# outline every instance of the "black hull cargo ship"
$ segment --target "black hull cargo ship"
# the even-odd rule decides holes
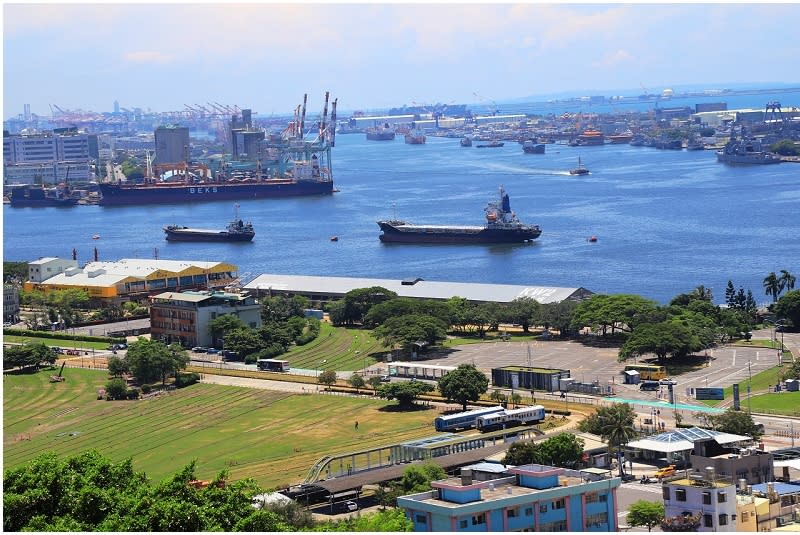
[[[255,234],[252,224],[238,220],[230,223],[225,230],[219,230],[195,228],[175,225],[164,227],[167,241],[196,242],[251,242]]]
[[[467,244],[490,244],[530,242],[542,235],[539,225],[527,225],[520,222],[511,210],[508,195],[501,186],[499,200],[489,202],[485,209],[487,223],[483,226],[418,225],[398,220],[377,221],[383,233],[379,237],[383,243],[398,243]]]

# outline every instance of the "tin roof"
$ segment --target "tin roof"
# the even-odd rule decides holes
[[[430,281],[420,280],[414,284],[402,284],[402,279],[384,279],[267,274],[261,274],[243,287],[249,290],[270,290],[329,295],[343,295],[352,290],[379,286],[395,292],[398,296],[415,298],[446,299],[456,296],[472,301],[483,302],[510,302],[517,298],[530,297],[543,304],[587,298],[594,293],[581,287],[573,288],[557,287]]]

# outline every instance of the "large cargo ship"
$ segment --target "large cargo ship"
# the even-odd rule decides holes
[[[417,225],[396,219],[377,222],[383,232],[379,237],[382,242],[397,243],[474,244],[520,243],[534,240],[542,234],[539,225],[527,225],[520,222],[515,213],[510,210],[509,196],[501,186],[499,200],[489,202],[485,209],[487,223],[483,226],[457,226]]]
[[[70,207],[75,206],[78,202],[78,198],[70,195],[69,190],[65,187],[44,188],[42,185],[26,185],[20,186],[12,187],[9,199],[10,206],[15,207]]]
[[[366,129],[366,139],[376,141],[389,141],[394,140],[396,136],[396,131],[388,124],[390,123],[385,123],[383,126],[370,128]]]
[[[331,150],[335,143],[336,99],[332,104],[331,122],[327,123],[328,96],[326,92],[324,113],[317,137],[311,141],[304,138],[305,104],[302,118],[297,116],[281,134],[266,134],[257,156],[225,162],[213,177],[204,166],[202,176],[192,175],[187,164],[177,169],[170,179],[149,176],[141,183],[131,184],[123,182],[99,184],[101,206],[112,206],[185,203],[215,201],[233,201],[333,194],[334,189],[331,165]]]

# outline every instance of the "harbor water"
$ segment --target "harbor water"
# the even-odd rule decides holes
[[[3,208],[3,259],[24,262],[45,256],[70,257],[74,247],[81,265],[93,259],[95,247],[100,260],[151,258],[228,262],[237,266],[244,282],[263,273],[398,279],[412,277],[441,281],[586,288],[597,293],[634,293],[662,303],[701,284],[712,289],[716,302],[722,303],[727,282],[751,291],[759,304],[769,302],[761,283],[767,274],[785,269],[796,275],[800,272],[800,163],[763,166],[729,166],[718,163],[714,151],[674,151],[624,145],[589,147],[547,145],[545,154],[524,154],[521,145],[510,141],[497,148],[460,147],[458,139],[428,136],[426,145],[407,145],[400,136],[394,141],[367,141],[363,134],[338,135],[333,153],[333,176],[337,192],[333,196],[240,201],[239,216],[254,225],[256,236],[251,243],[167,243],[162,227],[172,224],[223,229],[234,216],[235,206],[230,201],[164,206],[41,208]],[[377,220],[396,218],[416,223],[483,225],[485,203],[497,198],[500,185],[509,193],[512,208],[522,222],[542,226],[542,236],[532,243],[513,245],[413,245],[380,243]],[[578,177],[568,174],[580,157],[590,174]]]

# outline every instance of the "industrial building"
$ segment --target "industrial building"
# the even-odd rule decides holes
[[[179,343],[185,347],[204,346],[221,346],[222,342],[212,338],[209,327],[210,322],[223,315],[234,315],[251,328],[261,327],[260,305],[253,297],[243,294],[214,291],[199,291],[175,292],[169,291],[150,297],[150,308],[151,338],[168,344]]]
[[[263,274],[244,285],[244,289],[258,296],[288,296],[300,295],[309,299],[314,306],[343,298],[351,290],[378,286],[394,292],[400,297],[445,300],[458,296],[474,303],[496,302],[507,303],[519,298],[531,298],[542,304],[585,300],[594,293],[584,288],[571,288],[474,283],[428,281],[418,278],[402,280],[396,279],[382,279]]]
[[[114,302],[144,299],[155,292],[194,290],[199,289],[208,290],[223,289],[237,279],[237,267],[228,263],[153,259],[125,259],[109,262],[91,261],[81,268],[75,260],[48,257],[29,262],[29,279],[23,284],[26,291],[37,289],[44,291],[71,289],[85,289],[91,298]]]
[[[617,489],[621,483],[620,478],[608,478],[594,473],[534,464],[507,468],[501,472],[488,474],[486,478],[476,478],[471,470],[462,470],[461,477],[453,477],[431,483],[433,490],[399,497],[397,503],[414,525],[414,531],[472,532],[541,531],[608,532],[617,530]]]
[[[159,126],[154,132],[156,156],[156,162],[160,165],[174,164],[187,162],[189,158],[189,128],[175,125],[167,125],[165,126]]]
[[[3,131],[4,184],[54,184],[73,181],[87,181],[91,178],[90,169],[90,144],[97,146],[96,135],[78,132],[76,128],[62,128],[48,132],[13,135]]]

